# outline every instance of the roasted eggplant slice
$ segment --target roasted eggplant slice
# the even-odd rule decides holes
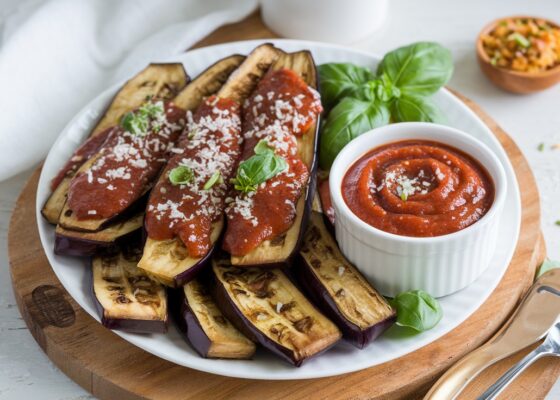
[[[283,234],[273,239],[265,241],[249,253],[243,256],[231,256],[232,265],[247,266],[272,267],[283,266],[289,264],[299,248],[311,210],[315,183],[317,165],[316,148],[317,150],[319,119],[302,135],[297,137],[298,156],[306,165],[310,174],[308,183],[296,205],[296,217],[291,227]],[[311,55],[307,50],[294,53],[287,53],[281,54],[271,68],[275,70],[285,68],[293,70],[300,75],[307,85],[315,89],[317,88],[317,75],[315,65]]]
[[[89,137],[94,137],[103,133],[112,126],[117,125],[122,115],[138,107],[149,97],[153,97],[168,100],[174,97],[187,83],[189,79],[181,63],[165,63],[161,64],[151,64],[124,84],[106,110],[103,116],[92,131]],[[88,159],[84,157],[72,163],[67,164],[66,168],[53,182],[53,192],[45,204],[41,212],[44,218],[51,224],[57,224],[62,210],[64,206],[70,181],[77,169]]]
[[[228,79],[232,72],[239,67],[246,57],[241,55],[232,55],[216,62],[204,71],[172,100],[178,106],[186,110],[196,110],[204,98],[214,94],[219,90]]]
[[[219,77],[219,83],[223,82],[224,74],[217,74],[214,68],[221,63],[228,66],[227,72],[235,62],[243,61],[229,77],[217,93],[220,98],[231,98],[241,103],[254,88],[259,79],[264,75],[270,66],[279,55],[279,51],[269,44],[265,44],[256,48],[244,59],[234,56],[219,62],[194,80],[183,93],[178,96],[181,100],[178,105],[188,104],[195,109],[203,99],[200,93],[211,94],[210,90],[198,89],[192,89],[200,81],[214,89],[218,86],[215,81],[205,75],[210,72],[210,77]],[[148,238],[139,267],[159,281],[169,286],[176,287],[180,286],[192,279],[200,269],[207,264],[214,250],[215,246],[204,256],[198,258],[190,257],[184,245],[179,238],[167,240],[155,240]],[[214,222],[210,240],[215,243],[221,235],[224,225],[222,220]],[[190,101],[188,93],[196,97],[197,101]]]
[[[346,340],[359,348],[363,348],[394,323],[396,317],[396,313],[387,302],[369,283],[357,269],[344,258],[335,241],[327,229],[323,217],[320,213],[313,212],[300,252],[301,263],[293,269],[300,283],[312,297],[315,302],[337,325],[342,331]]]
[[[213,271],[215,278],[215,292],[218,305],[231,322],[248,337],[295,366],[301,366],[304,361],[325,351],[335,344],[341,338],[341,333],[337,327],[314,307],[280,269],[268,269],[232,267],[227,259],[213,259]]]
[[[126,249],[113,255],[99,256],[92,259],[92,286],[95,303],[102,320],[102,324],[108,328],[132,332],[155,333],[165,333],[167,329],[168,312],[167,307],[167,295],[164,287],[151,279],[137,267],[137,262],[142,251],[138,248]]]
[[[194,258],[189,256],[185,247],[181,241],[175,238],[170,240],[159,241],[148,238],[145,244],[144,253],[138,265],[139,268],[143,270],[154,279],[167,286],[174,287],[180,287],[193,278],[208,261],[212,254],[212,250],[204,258]],[[220,220],[213,225],[211,241],[215,243],[219,238],[223,228],[223,220]]]
[[[125,240],[132,235],[138,234],[143,225],[144,213],[142,212],[135,215],[131,218],[111,225],[105,229],[97,232],[82,232],[64,229],[59,224],[55,230],[55,254],[61,255],[78,256],[93,256],[97,254],[110,252],[117,246],[117,242]]]
[[[255,344],[251,341],[232,325],[221,312],[203,284],[196,279],[186,284],[182,289],[181,308],[177,320],[180,330],[191,345],[203,358],[239,359],[247,359],[252,357],[256,348]]]

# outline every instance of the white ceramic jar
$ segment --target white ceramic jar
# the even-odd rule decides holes
[[[382,28],[387,19],[389,0],[261,0],[262,17],[266,25],[277,34],[288,38],[312,40],[346,44],[354,42],[367,36]]]
[[[480,276],[488,266],[495,249],[500,216],[504,206],[506,190],[506,178],[504,169],[497,157],[486,145],[466,133],[450,127],[435,124],[411,122],[393,124],[378,128],[360,136],[351,142],[339,153],[332,166],[329,179],[330,191],[336,219],[335,226],[337,240],[344,255],[364,273],[382,294],[391,297],[403,291],[421,289],[436,297],[446,296],[467,286]],[[362,220],[353,213],[343,199],[341,185],[346,172],[359,158],[371,150],[385,144],[408,139],[419,139],[435,141],[460,149],[477,160],[486,168],[494,183],[495,189],[494,202],[488,211],[479,221],[460,231],[436,237],[413,237],[396,235],[373,227]]]

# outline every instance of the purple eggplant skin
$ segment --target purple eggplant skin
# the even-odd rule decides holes
[[[206,358],[211,345],[211,343],[193,312],[190,308],[185,298],[184,293],[179,293],[184,291],[182,289],[176,291],[170,299],[174,305],[171,310],[172,315],[176,325],[184,338],[201,357]]]
[[[308,360],[324,353],[336,344],[336,342],[310,357],[298,360],[294,359],[291,352],[267,338],[259,329],[253,327],[253,325],[236,306],[233,301],[229,297],[225,288],[217,278],[214,278],[212,283],[213,295],[219,308],[229,321],[242,333],[252,341],[259,344],[282,359],[295,367],[299,367]]]
[[[175,285],[179,288],[195,278],[205,269],[209,267],[212,256],[217,246],[215,244],[208,252],[205,256],[200,259],[195,265],[179,274],[174,277],[174,281]]]
[[[297,267],[291,269],[296,276],[299,286],[303,288],[305,293],[309,295],[315,305],[330,319],[335,323],[342,332],[344,339],[361,350],[373,341],[387,329],[395,323],[396,319],[396,313],[389,317],[371,326],[364,330],[347,319],[340,311],[328,291],[310,269],[306,262],[300,258]]]
[[[55,233],[54,253],[58,255],[82,257],[91,257],[100,254],[105,254],[117,252],[120,246],[117,244],[130,240],[138,235],[139,230],[136,230],[129,233],[118,238],[118,240],[113,242],[98,241],[84,238],[66,236],[59,233]]]
[[[55,234],[54,253],[57,255],[83,257],[90,257],[100,253],[112,252],[118,250],[118,246],[114,243],[101,242],[92,240],[69,237],[59,234]]]
[[[135,320],[129,319],[107,318],[105,315],[105,310],[97,298],[94,289],[93,280],[93,268],[90,268],[91,272],[91,295],[94,300],[94,303],[99,316],[100,316],[102,325],[109,329],[137,333],[166,333],[168,329],[168,317],[166,316],[165,320]]]

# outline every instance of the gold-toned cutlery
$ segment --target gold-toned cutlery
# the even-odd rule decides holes
[[[439,379],[425,396],[423,400],[448,400],[456,398],[467,385],[472,380],[487,367],[541,340],[548,332],[555,323],[560,313],[560,269],[554,269],[540,276],[529,290],[516,311],[504,326],[487,343],[467,355],[453,366]]]
[[[527,355],[521,360],[507,371],[503,375],[478,398],[478,400],[494,400],[505,388],[511,382],[529,366],[538,359],[544,356],[560,356],[560,322],[557,322],[550,330],[543,343]]]

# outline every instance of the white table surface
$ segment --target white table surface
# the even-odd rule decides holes
[[[455,61],[455,72],[449,86],[458,90],[478,103],[514,138],[531,164],[540,189],[542,209],[542,226],[547,244],[549,257],[560,260],[560,226],[555,225],[555,221],[560,219],[560,150],[549,150],[549,145],[560,142],[560,85],[542,93],[528,96],[515,96],[499,90],[489,83],[481,73],[476,62],[474,47],[474,40],[479,30],[489,21],[498,17],[517,14],[527,14],[538,15],[560,21],[560,0],[493,0],[450,1],[446,0],[391,0],[390,18],[383,31],[354,45],[358,48],[381,54],[398,46],[420,40],[438,41],[452,50]],[[0,184],[0,288],[0,399],[88,399],[93,397],[58,370],[43,353],[30,334],[16,306],[10,283],[6,240],[9,220],[17,196],[32,171],[28,171]],[[560,399],[560,386],[558,382],[546,399]],[[541,142],[546,144],[546,151],[538,152],[537,147]]]

